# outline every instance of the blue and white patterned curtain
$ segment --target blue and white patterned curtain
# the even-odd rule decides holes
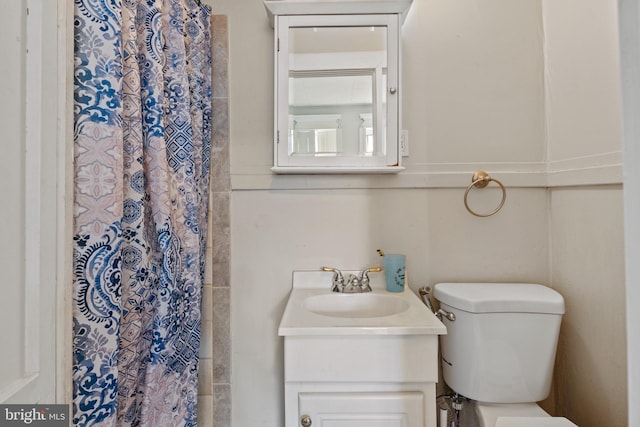
[[[77,426],[196,426],[198,359],[201,317],[200,312],[207,227],[210,156],[211,93],[210,12],[196,0],[75,0],[75,109],[74,316],[73,376],[74,384],[73,423]]]

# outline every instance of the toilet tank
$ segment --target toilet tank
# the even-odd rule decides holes
[[[495,403],[514,403],[537,402],[546,398],[549,394],[561,321],[564,310],[564,300],[559,293],[543,285],[516,283],[442,283],[435,285],[433,294],[444,311],[455,313],[455,321],[442,317],[447,329],[447,334],[440,337],[444,381],[456,392],[477,401]]]

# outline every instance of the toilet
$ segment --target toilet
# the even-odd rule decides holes
[[[441,360],[444,381],[455,392],[472,400],[479,427],[567,427],[576,425],[566,418],[552,417],[536,404],[549,394],[561,321],[564,310],[564,299],[557,291],[542,285],[518,283],[440,283],[435,285],[433,295],[439,302],[443,321],[447,328],[447,334],[441,337]]]

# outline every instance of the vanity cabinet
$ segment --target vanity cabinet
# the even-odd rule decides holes
[[[293,271],[292,289],[277,331],[284,341],[284,381],[285,427],[436,427],[436,383],[438,379],[438,336],[446,333],[446,328],[407,286],[404,292],[386,292],[384,274],[375,274],[370,277],[371,292],[359,294],[343,294],[331,292],[332,273],[323,271]],[[343,270],[343,274],[356,274],[357,272]],[[371,304],[381,304],[376,310]]]
[[[398,172],[402,170],[399,140],[401,122],[400,99],[401,95],[400,68],[400,29],[403,18],[411,2],[406,0],[357,0],[341,0],[326,2],[291,0],[266,0],[265,4],[274,27],[274,156],[272,172],[281,173],[375,173]]]
[[[436,427],[435,385],[437,380],[437,335],[412,335],[384,336],[346,335],[342,336],[285,336],[285,427],[295,427],[308,425],[330,427]]]

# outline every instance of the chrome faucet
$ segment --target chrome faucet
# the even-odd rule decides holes
[[[365,269],[357,274],[359,275],[349,274],[346,285],[345,283],[343,275],[339,269],[327,267],[322,267],[321,271],[330,271],[334,273],[332,281],[332,286],[331,288],[332,292],[347,293],[356,293],[371,292],[370,279],[368,273],[373,272],[378,272],[382,271],[382,267],[373,267]]]
[[[361,281],[359,277],[351,273],[348,277],[347,283],[342,291],[344,293],[362,293],[363,291],[362,287],[361,286]]]
[[[331,288],[332,292],[343,292],[345,286],[344,279],[343,275],[342,275],[341,271],[335,268],[326,267],[322,267],[321,270],[327,272],[333,272],[332,286]]]
[[[361,271],[359,276],[360,286],[362,290],[362,292],[371,292],[372,290],[371,286],[370,285],[370,279],[368,273],[371,272],[380,272],[382,271],[382,267],[370,267],[372,268],[363,269],[365,270]]]

